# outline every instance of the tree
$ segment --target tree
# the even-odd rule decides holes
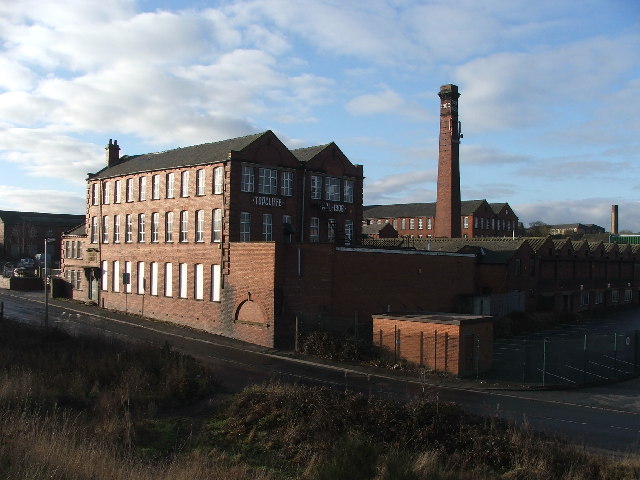
[[[527,236],[540,237],[549,235],[550,226],[544,222],[540,221],[535,221],[530,223],[526,231]]]

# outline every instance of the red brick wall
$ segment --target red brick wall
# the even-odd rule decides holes
[[[479,360],[478,365],[480,372],[489,370],[492,364],[493,346],[493,327],[492,320],[464,325],[456,325],[410,321],[405,321],[395,318],[392,314],[384,318],[373,316],[373,340],[376,345],[380,346],[390,354],[397,355],[397,358],[425,367],[433,371],[445,372],[462,376],[475,373],[476,367],[476,357],[479,352]],[[479,344],[475,341],[479,339]]]

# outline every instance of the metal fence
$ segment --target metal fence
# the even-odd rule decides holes
[[[639,352],[638,343],[640,336],[638,329],[627,333],[615,333],[603,334],[599,333],[579,334],[562,337],[548,337],[502,340],[494,343],[494,357],[492,370],[484,376],[485,380],[526,385],[531,384],[543,386],[557,385],[576,386],[608,382],[631,377],[639,374]]]

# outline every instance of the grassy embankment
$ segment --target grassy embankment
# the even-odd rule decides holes
[[[166,347],[132,346],[95,338],[73,338],[57,330],[44,331],[4,320],[0,327],[0,478],[181,480],[302,478],[307,479],[442,479],[631,479],[640,476],[640,462],[633,458],[623,461],[601,458],[497,421],[466,416],[453,405],[426,399],[403,405],[320,388],[274,384],[252,387],[236,395],[225,394],[210,373],[195,361]]]

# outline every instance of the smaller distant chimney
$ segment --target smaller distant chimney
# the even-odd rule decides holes
[[[106,157],[107,167],[113,166],[119,163],[120,157],[119,152],[120,148],[117,143],[117,140],[110,139],[107,147],[105,147],[106,152]]]
[[[612,205],[611,210],[611,232],[609,232],[613,235],[617,235],[618,233],[618,205]]]

